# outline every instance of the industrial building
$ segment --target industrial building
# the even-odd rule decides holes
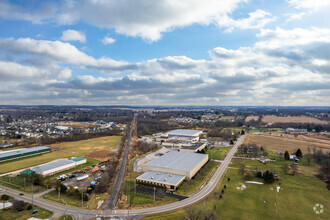
[[[197,152],[202,150],[206,147],[207,143],[193,143],[195,144],[180,146],[182,147],[178,150],[185,152]]]
[[[30,169],[43,177],[53,175],[60,172],[71,169],[81,164],[86,163],[86,159],[84,158],[77,158],[77,157],[70,160],[66,159],[61,159],[57,160],[41,165],[40,165]]]
[[[208,160],[208,155],[189,152],[170,151],[162,156],[147,163],[142,166],[142,168],[145,173],[137,177],[137,181],[142,182],[163,186],[166,186],[167,188],[174,189],[179,185],[186,179],[189,180],[193,177]]]
[[[157,135],[156,141],[161,142],[198,142],[200,137],[199,137],[202,133],[202,131],[200,130],[181,129],[180,129],[176,129],[165,133],[161,133]]]
[[[13,150],[8,151],[0,152],[0,161],[2,161],[19,158],[22,157],[29,156],[42,153],[49,152],[52,150],[48,147],[44,146],[37,146],[39,147],[25,148]]]

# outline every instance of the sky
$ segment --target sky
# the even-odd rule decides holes
[[[165,105],[260,106],[329,106],[330,99],[330,1],[320,0],[204,0],[64,0],[40,1],[0,0],[0,105]]]

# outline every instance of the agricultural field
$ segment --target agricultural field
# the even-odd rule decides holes
[[[278,137],[296,140],[299,140],[309,142],[324,144],[326,144],[330,145],[330,135],[323,134],[317,133],[268,133],[270,134],[265,134],[263,135],[268,135],[274,137]]]
[[[260,116],[248,116],[245,118],[245,122],[248,122],[253,120],[258,121],[259,117]]]
[[[57,125],[62,126],[64,126],[72,128],[92,128],[97,126],[99,125],[91,124],[87,124],[79,122],[69,121],[67,122],[61,122]]]
[[[78,157],[85,157],[93,159],[96,161],[104,161],[108,159],[108,155],[110,151],[116,150],[119,145],[121,141],[122,136],[109,136],[103,137],[79,141],[71,142],[66,142],[55,144],[50,145],[52,152],[13,160],[1,162],[0,165],[0,174],[22,169],[52,161],[53,160],[61,158],[68,158],[73,156]]]
[[[246,144],[255,144],[259,146],[263,146],[266,150],[272,150],[276,152],[280,150],[283,152],[287,151],[291,153],[295,152],[299,147],[304,155],[308,152],[308,147],[310,147],[312,152],[314,147],[318,149],[322,149],[325,153],[330,151],[330,145],[322,143],[311,142],[300,140],[296,140],[280,137],[275,137],[267,135],[250,135],[245,138],[245,139],[243,143]]]
[[[290,173],[284,174],[282,167],[285,163],[292,163],[277,158],[276,162],[269,162],[264,165],[257,161],[234,159],[231,164],[226,173],[213,192],[203,200],[186,208],[179,209],[173,212],[169,212],[158,215],[147,216],[143,218],[148,220],[155,219],[167,219],[171,220],[182,219],[205,219],[209,218],[218,219],[317,219],[330,219],[330,211],[327,207],[329,203],[329,193],[325,183],[320,180],[311,173],[317,172],[319,166],[313,163],[307,167],[307,163],[303,162],[298,167],[298,174],[293,175]],[[272,170],[277,172],[280,176],[279,180],[271,184],[263,184],[263,185],[248,183],[239,172],[239,167],[244,163],[246,171],[253,171],[257,167],[264,170]],[[324,208],[321,214],[316,214],[313,208],[317,204],[322,204]],[[254,177],[250,181],[264,182],[261,178]],[[316,206],[316,210],[320,211],[320,206]],[[222,194],[222,199],[218,198]]]
[[[303,116],[297,116],[293,117],[289,116],[288,117],[270,116],[263,116],[262,121],[262,122],[267,123],[270,125],[276,123],[309,123],[320,124],[324,124],[328,123],[326,121],[322,121],[316,118],[309,117]]]

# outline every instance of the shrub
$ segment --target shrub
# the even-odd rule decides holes
[[[1,200],[9,200],[9,196],[5,194],[4,193],[1,197]]]
[[[31,210],[32,209],[32,205],[30,203],[27,208],[27,210]]]

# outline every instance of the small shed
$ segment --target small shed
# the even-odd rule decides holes
[[[30,169],[27,169],[20,172],[21,175],[29,176],[35,173],[35,172]]]

